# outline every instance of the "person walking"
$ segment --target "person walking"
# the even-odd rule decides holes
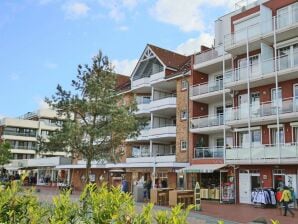
[[[284,216],[287,216],[287,212],[288,210],[291,214],[293,218],[295,215],[291,208],[288,207],[289,203],[291,203],[292,199],[291,193],[288,187],[286,186],[285,185],[283,192],[282,191],[282,196],[280,200],[283,204],[284,208]]]
[[[123,178],[122,183],[121,191],[125,193],[128,193],[128,182],[124,179]]]

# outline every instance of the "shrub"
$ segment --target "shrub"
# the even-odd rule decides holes
[[[149,224],[153,223],[164,224],[186,224],[188,215],[193,206],[189,206],[186,210],[182,210],[182,205],[178,205],[170,211],[159,211],[155,213],[153,210],[153,204],[150,203],[143,207],[142,211],[138,214],[136,211],[135,203],[131,195],[126,193],[121,192],[120,188],[112,187],[110,191],[105,184],[99,188],[95,185],[87,185],[81,195],[79,200],[71,200],[70,191],[65,191],[53,198],[53,204],[40,203],[37,198],[33,193],[34,189],[26,190],[22,190],[19,183],[14,182],[5,189],[0,188],[0,223],[21,224],[99,224]]]

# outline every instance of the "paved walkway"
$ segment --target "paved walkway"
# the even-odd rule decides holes
[[[219,204],[218,202],[206,201],[202,201],[202,211],[198,212],[191,212],[189,216],[188,220],[190,224],[216,224],[218,220],[231,220],[229,221],[225,221],[225,224],[248,223],[258,217],[263,217],[271,224],[270,219],[279,220],[281,224],[298,224],[298,209],[294,210],[297,216],[293,218],[289,215],[286,217],[282,216],[280,209],[274,208],[256,208],[251,205],[241,205]],[[52,202],[52,197],[58,194],[58,190],[45,188],[40,188],[39,187],[40,191],[37,195],[41,201]],[[74,192],[70,197],[74,200],[78,200],[80,192]],[[154,209],[155,210],[171,209],[169,207],[155,206]],[[137,203],[137,210],[141,210],[144,204],[142,203]]]

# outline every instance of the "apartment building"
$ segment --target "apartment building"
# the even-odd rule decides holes
[[[188,165],[188,156],[187,105],[188,101],[187,88],[190,72],[190,58],[149,44],[145,48],[131,76],[130,82],[131,86],[130,90],[125,93],[123,97],[135,97],[137,102],[138,110],[137,115],[147,117],[148,123],[137,138],[126,140],[126,156],[124,164],[127,178],[133,183],[139,181],[143,177],[145,180],[151,178],[154,185],[155,180],[160,182],[165,181],[169,187],[183,186],[184,182],[183,175],[179,181],[175,171]]]
[[[215,23],[215,46],[210,49],[203,47],[201,52],[194,55],[193,60],[190,94],[190,159],[193,169],[199,169],[201,164],[209,164],[204,169],[213,174],[191,174],[193,179],[200,179],[207,184],[221,185],[221,190],[226,188],[227,192],[222,192],[221,197],[225,197],[227,193],[235,194],[229,198],[242,203],[251,203],[251,192],[256,188],[276,188],[285,185],[292,186],[297,193],[298,157],[298,15],[298,4],[296,0],[260,0],[258,1],[241,1],[237,10],[221,17]]]
[[[38,135],[46,139],[50,133],[56,130],[64,119],[58,117],[56,112],[52,110],[48,109],[42,109],[35,112],[29,112],[24,115],[17,118],[3,118],[0,122],[0,139],[9,142],[11,145],[11,151],[14,159],[30,159],[38,157],[55,156],[63,156],[67,155],[63,152],[45,153],[37,154],[37,147]]]

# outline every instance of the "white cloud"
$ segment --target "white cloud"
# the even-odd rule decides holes
[[[62,6],[62,9],[65,11],[66,17],[67,18],[71,19],[75,19],[81,17],[87,16],[88,12],[90,9],[86,3],[80,2],[71,2]]]
[[[1,114],[0,115],[0,120],[6,117],[5,115]]]
[[[123,75],[130,76],[138,61],[138,59],[134,59],[130,60],[126,59],[124,60],[113,60],[112,63],[113,67],[114,65],[115,72],[116,72]]]
[[[213,44],[214,36],[208,33],[203,33],[197,38],[191,38],[189,39],[185,42],[180,44],[176,49],[176,51],[182,54],[189,55],[190,55],[196,52],[200,51],[200,46],[203,45],[208,46],[206,47],[211,47]]]
[[[136,8],[136,6],[142,1],[134,0],[108,0],[110,1],[104,0],[99,0],[100,5],[108,9],[108,15],[109,17],[117,22],[121,21],[125,19],[127,12],[128,14],[127,9],[131,11]]]
[[[207,16],[202,8],[207,6],[210,7],[217,7],[221,6],[229,8],[233,5],[231,0],[190,0],[186,2],[179,0],[157,0],[153,7],[150,11],[151,15],[156,19],[162,22],[167,23],[179,27],[182,31],[186,32],[193,31],[205,31],[206,27],[204,20],[204,16]]]
[[[56,69],[58,66],[58,64],[51,62],[48,61],[44,63],[44,67],[45,67],[49,69]]]
[[[127,31],[129,28],[126,26],[121,26],[117,28],[119,29],[117,30],[123,31]]]
[[[137,5],[138,4],[138,0],[122,0],[122,2],[123,6],[130,9],[134,9]]]

